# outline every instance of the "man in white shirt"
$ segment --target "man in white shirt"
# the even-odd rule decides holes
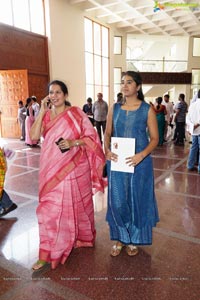
[[[40,106],[38,102],[37,104],[37,100],[36,96],[32,96],[31,98],[33,101],[32,107],[34,112],[34,118],[36,119],[38,115],[40,110]]]
[[[200,147],[200,89],[198,92],[198,96],[195,102],[191,103],[189,107],[188,113],[186,119],[187,129],[190,133],[192,136],[192,143],[189,154],[187,165],[188,170],[195,170],[195,166],[197,159],[198,161],[198,172],[200,175],[200,162],[199,158],[200,152],[199,153]]]
[[[170,96],[167,94],[163,96],[165,97],[164,98],[162,104],[165,105],[167,113],[165,116],[165,125],[164,138],[164,142],[168,141],[167,140],[168,130],[168,125],[171,124],[173,116],[173,105],[169,100]]]

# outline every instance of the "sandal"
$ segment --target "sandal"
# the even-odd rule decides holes
[[[44,266],[48,264],[48,262],[43,260],[39,260],[32,266],[32,270],[34,270],[34,271],[42,269]]]
[[[139,251],[138,249],[139,248],[133,245],[127,245],[126,247],[126,251],[129,256],[133,256],[137,255]]]
[[[117,243],[112,246],[110,255],[114,257],[119,255],[121,253],[122,249],[124,246],[125,245]]]

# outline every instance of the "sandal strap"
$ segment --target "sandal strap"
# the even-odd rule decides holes
[[[139,249],[135,246],[133,245],[129,245],[127,246],[131,251]]]
[[[114,244],[112,248],[114,249],[112,250],[121,250],[123,246],[124,245],[120,245]]]
[[[33,265],[32,269],[34,270],[38,270],[45,266],[47,263],[48,265],[48,262],[43,260],[39,260]]]

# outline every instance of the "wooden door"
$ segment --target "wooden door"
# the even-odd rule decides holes
[[[27,70],[7,70],[5,71],[0,71],[0,137],[7,138],[20,138],[20,130],[18,122],[17,124],[18,102],[19,100],[23,100],[24,105],[29,94],[28,91],[28,77]]]

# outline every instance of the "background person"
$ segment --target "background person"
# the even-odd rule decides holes
[[[173,116],[173,112],[174,114],[173,107],[173,103],[169,101],[170,97],[168,94],[165,94],[163,99],[162,104],[163,105],[166,107],[165,121],[164,138],[164,142],[168,141],[167,140],[168,134],[168,130],[172,128],[169,128],[169,125],[170,127],[172,122]]]
[[[104,135],[106,125],[106,121],[108,110],[108,106],[107,102],[103,100],[103,95],[102,93],[98,93],[97,96],[98,100],[94,102],[92,110],[94,115],[94,119],[96,128],[101,142],[102,144],[102,130]]]
[[[20,141],[21,139],[21,141],[25,141],[25,126],[26,112],[26,108],[23,104],[23,102],[24,101],[20,100],[18,102],[18,113],[17,122],[19,122],[21,133]]]
[[[39,204],[37,210],[37,214],[39,226],[40,243],[39,250],[39,259],[33,266],[33,270],[37,270],[43,267],[46,263],[51,263],[51,268],[55,269],[59,263],[64,264],[71,252],[73,248],[82,247],[93,247],[94,245],[96,232],[94,222],[94,212],[92,196],[96,191],[104,191],[104,183],[102,177],[102,173],[105,162],[105,157],[96,131],[88,119],[86,115],[80,108],[66,105],[66,99],[68,96],[68,90],[66,85],[62,81],[54,80],[49,85],[49,94],[42,100],[40,112],[32,127],[31,132],[32,139],[38,139],[42,133],[44,139],[41,149],[39,176]],[[52,105],[50,110],[47,105],[49,98]]]
[[[87,115],[89,119],[93,126],[94,126],[94,119],[92,109],[92,105],[93,107],[92,102],[92,98],[90,97],[88,98],[87,99],[87,103],[83,105],[83,110]]]
[[[167,114],[166,107],[160,103],[162,103],[162,97],[157,97],[156,100],[156,102],[152,107],[154,110],[156,114],[156,117],[158,124],[159,137],[159,141],[158,145],[161,146],[162,146],[164,141],[165,123],[165,115]]]
[[[189,154],[188,159],[187,166],[188,170],[192,171],[196,169],[195,165],[197,164],[198,168],[198,172],[200,175],[200,161],[199,157],[200,153],[200,107],[200,90],[199,90],[195,101],[190,104],[188,112],[186,119],[187,126],[189,127],[193,127],[192,133],[190,132],[192,135],[192,143]]]
[[[175,116],[174,118],[176,126],[175,133],[174,132],[175,141],[174,143],[175,145],[184,146],[185,133],[186,115],[186,114],[188,110],[188,106],[186,102],[185,101],[185,96],[182,92],[180,95],[179,93],[179,102],[176,104],[175,109]]]
[[[32,106],[34,113],[34,118],[36,119],[38,115],[40,110],[40,106],[38,102],[37,103],[37,99],[36,96],[31,96],[32,102]]]
[[[13,154],[13,151],[9,149],[6,149],[6,151],[2,148],[0,146],[0,217],[2,217],[6,215],[17,208],[17,205],[12,201],[7,193],[4,188],[5,175],[6,175],[7,168],[7,164],[6,157],[10,158]]]
[[[33,124],[35,119],[34,118],[34,111],[32,107],[32,97],[31,99],[30,97],[26,99],[26,111],[25,128],[25,144],[28,146],[33,147],[37,146],[38,140],[32,140],[30,136],[30,131],[31,127]]]
[[[125,98],[124,104],[119,103],[115,103],[109,111],[106,128],[104,145],[107,162],[108,184],[108,205],[106,219],[110,228],[110,238],[115,241],[111,251],[111,256],[116,256],[120,254],[123,247],[126,246],[127,255],[133,256],[138,253],[137,245],[150,245],[152,242],[152,229],[159,220],[155,195],[154,190],[154,181],[152,159],[150,154],[156,147],[158,143],[158,131],[157,122],[154,110],[144,100],[144,96],[142,90],[142,81],[139,73],[132,71],[126,71],[122,79],[122,91]],[[116,161],[119,157],[110,149],[111,137],[136,138],[136,150],[134,155],[126,158],[127,164],[135,168],[134,173],[119,172],[111,170],[111,160]],[[150,142],[147,133],[147,127],[149,132]]]

